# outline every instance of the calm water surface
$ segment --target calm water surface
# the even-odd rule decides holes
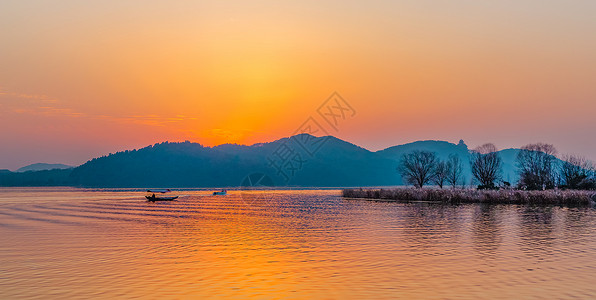
[[[174,202],[149,203],[142,198],[143,192],[120,190],[87,190],[63,188],[25,189],[3,188],[0,192],[0,299],[41,298],[220,298],[384,298],[388,297],[477,299],[482,298],[596,298],[596,214],[593,208],[580,208],[464,205],[448,206],[424,203],[392,203],[342,199],[337,191],[305,191],[231,192],[226,196],[210,196],[208,191],[181,191],[185,196]]]

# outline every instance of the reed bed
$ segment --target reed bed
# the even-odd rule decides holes
[[[465,203],[515,204],[532,205],[560,205],[575,206],[594,205],[596,202],[596,191],[561,190],[530,191],[505,189],[501,190],[450,189],[425,188],[421,189],[411,188],[397,188],[393,189],[343,189],[342,196],[348,198],[361,198],[396,201],[432,201],[452,204]]]

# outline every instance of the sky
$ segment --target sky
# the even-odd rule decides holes
[[[472,148],[492,141],[500,150],[538,142],[553,143],[561,154],[577,154],[596,161],[596,17],[596,1],[460,1],[119,1],[0,1],[0,132],[0,169],[13,169],[39,162],[79,165],[92,158],[118,151],[137,148],[164,141],[190,141],[212,146],[224,143],[250,144],[275,140],[295,133],[312,116],[328,133],[373,151],[418,140],[444,140],[455,143],[462,139]],[[323,121],[317,111],[335,91],[353,110],[333,128]]]

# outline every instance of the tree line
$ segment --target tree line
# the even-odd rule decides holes
[[[553,145],[541,143],[523,145],[516,158],[516,165],[519,179],[515,187],[524,190],[541,190],[557,188],[591,190],[596,189],[596,169],[591,161],[579,156],[567,155],[557,158],[557,150]],[[463,169],[463,164],[458,155],[452,153],[446,161],[440,160],[435,152],[416,150],[402,155],[399,165],[397,169],[406,183],[421,189],[425,185],[434,184],[442,188],[445,184],[455,188],[459,185],[464,186]],[[489,143],[478,147],[470,152],[469,161],[471,172],[478,189],[494,189],[511,187],[511,183],[503,180],[501,175],[503,162],[495,145]]]

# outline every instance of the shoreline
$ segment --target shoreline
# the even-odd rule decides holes
[[[542,205],[556,205],[581,206],[596,205],[596,191],[574,190],[548,190],[540,191],[506,190],[447,189],[425,188],[421,189],[409,188],[396,188],[392,189],[342,189],[342,198],[356,198],[368,200],[377,200],[391,202],[409,202],[413,201],[434,202],[449,204],[476,203],[499,204]]]

